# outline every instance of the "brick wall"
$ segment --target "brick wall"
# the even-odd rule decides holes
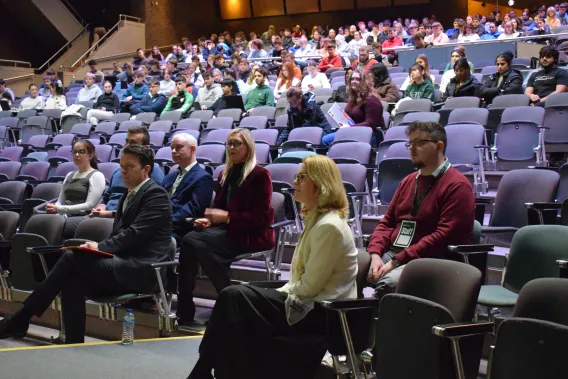
[[[149,48],[155,45],[161,46],[170,44],[182,38],[176,34],[176,32],[173,21],[176,9],[180,2],[175,0],[135,0],[136,2],[143,3],[144,11],[144,16],[142,17],[145,21],[146,27],[146,48]]]

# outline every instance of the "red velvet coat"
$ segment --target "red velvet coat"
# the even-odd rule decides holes
[[[249,175],[242,186],[232,189],[230,198],[227,205],[228,181],[217,191],[214,202],[214,207],[228,211],[230,220],[228,227],[228,238],[238,245],[246,247],[252,250],[263,250],[273,248],[275,243],[274,231],[268,227],[274,222],[274,212],[271,206],[272,190],[272,184],[270,173],[264,168],[257,165]],[[222,172],[218,179],[222,178]]]

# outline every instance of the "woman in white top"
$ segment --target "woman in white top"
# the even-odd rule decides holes
[[[194,56],[198,57],[201,62],[203,59],[203,55],[201,54],[201,50],[198,45],[197,46],[196,44],[192,46],[191,53],[188,53],[186,58],[185,63],[191,63]]]
[[[335,37],[336,45],[336,53],[340,55],[349,51],[349,45],[345,42],[345,38],[343,35],[339,34]]]
[[[498,30],[501,34],[502,33],[505,31],[504,27],[506,23],[511,22],[511,16],[510,18],[509,14],[505,14],[504,19],[503,17],[503,22],[498,26]]]
[[[63,94],[63,87],[61,81],[56,80],[49,84],[49,88],[51,95],[45,102],[45,109],[58,109],[65,110],[67,107],[66,98]]]
[[[360,33],[361,32],[357,31],[354,34],[354,39],[352,39],[349,43],[349,49],[351,53],[351,56],[359,56],[359,47],[361,46],[365,46],[367,45],[366,41],[362,38]]]
[[[453,79],[455,76],[455,72],[453,68],[456,62],[461,58],[465,58],[465,49],[462,47],[456,47],[451,54],[451,62],[447,71],[445,71],[440,81],[439,90],[443,93],[445,93],[446,88],[452,78]]]
[[[458,38],[458,42],[462,43],[479,41],[480,40],[480,36],[476,33],[474,32],[474,28],[472,24],[467,24],[465,27],[465,33],[460,35]]]
[[[160,93],[166,96],[167,97],[169,97],[176,88],[176,86],[175,82],[171,78],[171,72],[169,69],[165,69],[163,70],[162,71],[162,78],[163,78],[160,82]]]
[[[347,223],[348,205],[339,169],[332,160],[321,154],[306,157],[294,179],[294,199],[301,203],[305,226],[296,247],[292,261],[290,280],[280,289],[266,289],[249,285],[236,285],[225,288],[218,298],[199,349],[200,357],[188,379],[212,379],[212,369],[217,378],[235,377],[235,372],[240,377],[250,379],[268,378],[277,379],[314,379],[326,349],[325,309],[315,304],[328,300],[356,298],[357,252],[351,230]],[[260,357],[271,357],[271,359],[257,359]],[[279,360],[288,364],[278,364]],[[276,362],[278,369],[273,369]]]
[[[285,94],[288,89],[293,86],[299,86],[301,83],[300,79],[296,78],[294,75],[294,62],[286,62],[282,67],[282,78],[278,78],[273,91],[275,99],[279,99],[283,94]]]
[[[97,159],[94,145],[89,140],[78,140],[72,145],[73,161],[77,165],[77,170],[69,173],[65,177],[59,197],[56,203],[47,203],[45,206],[45,212],[52,214],[61,214],[66,215],[67,219],[63,232],[63,240],[73,238],[77,227],[84,218],[83,213],[91,211],[98,203],[103,193],[106,183],[104,175],[98,170]]]
[[[330,82],[325,74],[320,72],[317,68],[317,63],[313,61],[309,61],[307,70],[308,74],[303,79],[301,83],[301,87],[303,92],[312,91],[317,88],[331,88]]]
[[[498,39],[513,39],[518,37],[520,33],[516,32],[513,28],[513,24],[510,22],[508,22],[503,25],[504,32],[498,36]]]
[[[39,96],[38,89],[37,85],[33,84],[29,85],[28,89],[30,96],[23,99],[18,108],[19,110],[34,109],[44,109],[44,100],[42,96]]]
[[[425,78],[427,80],[429,79],[432,83],[434,86],[435,82],[435,76],[430,73],[428,58],[425,54],[420,54],[415,58],[415,63],[420,65],[424,68]],[[410,75],[409,75],[400,87],[400,90],[404,92],[410,83]]]

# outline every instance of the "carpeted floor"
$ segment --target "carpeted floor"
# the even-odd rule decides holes
[[[28,379],[32,378],[53,379],[99,379],[104,378],[121,379],[170,378],[175,379],[187,377],[198,358],[198,347],[202,337],[181,337],[166,339],[139,341],[130,346],[123,346],[117,343],[110,343],[31,348],[0,350],[0,377],[8,379]]]

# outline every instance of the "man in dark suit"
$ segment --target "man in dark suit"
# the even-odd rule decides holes
[[[152,180],[149,176],[154,163],[152,150],[141,145],[134,144],[126,147],[120,160],[123,180],[128,190],[120,200],[111,235],[100,243],[88,242],[81,246],[113,254],[112,258],[79,251],[74,252],[68,251],[60,259],[48,276],[26,300],[22,308],[12,316],[0,321],[0,338],[24,336],[28,330],[30,319],[35,315],[40,317],[60,292],[62,293],[63,315],[65,322],[66,343],[84,343],[85,321],[85,296],[111,296],[134,292],[145,293],[152,292],[157,285],[154,270],[149,267],[149,263],[167,261],[171,243],[172,223],[172,211],[167,192]]]
[[[163,180],[162,185],[170,195],[170,200],[173,212],[173,225],[174,237],[179,240],[186,234],[192,230],[193,223],[186,222],[186,218],[196,218],[203,217],[206,208],[210,206],[212,198],[213,188],[213,178],[196,162],[195,153],[197,145],[196,139],[191,135],[187,133],[180,133],[175,135],[171,143],[172,153],[172,160],[179,166],[179,170],[173,170]]]

